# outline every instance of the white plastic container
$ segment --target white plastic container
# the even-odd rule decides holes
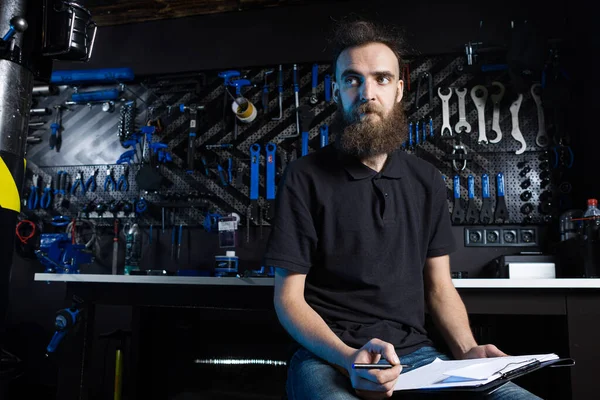
[[[231,276],[237,274],[238,270],[238,258],[235,254],[235,251],[226,251],[226,254],[223,256],[215,256],[215,270],[214,274],[219,277],[222,276]]]

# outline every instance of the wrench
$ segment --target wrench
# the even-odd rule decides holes
[[[478,143],[481,144],[488,144],[488,140],[486,136],[485,117],[485,106],[488,96],[488,92],[484,85],[477,85],[472,88],[470,93],[472,99],[476,106],[478,114],[478,128],[479,132]],[[479,90],[483,93],[480,98],[477,94]]]
[[[536,104],[538,116],[538,132],[536,138],[536,142],[537,146],[544,148],[549,145],[549,139],[545,127],[544,113],[542,105],[541,98],[539,92],[541,89],[541,84],[537,83],[531,86],[531,94]]]
[[[440,132],[440,136],[444,136],[444,133],[447,129],[449,132],[447,136],[452,136],[453,134],[451,126],[449,121],[450,117],[449,112],[449,100],[452,95],[452,90],[453,89],[449,88],[449,92],[447,95],[443,95],[441,91],[441,87],[438,87],[438,95],[442,101],[442,112],[443,122],[442,127]]]
[[[511,104],[510,109],[512,120],[512,129],[511,134],[514,139],[521,143],[521,148],[514,153],[516,154],[521,154],[525,151],[526,147],[526,143],[522,133],[519,128],[518,113],[523,98],[523,94],[519,94],[517,99]]]
[[[455,87],[455,91],[458,97],[459,122],[457,122],[455,126],[455,130],[458,134],[464,132],[469,133],[471,132],[471,128],[470,124],[466,121],[465,102],[465,97],[468,89],[464,88],[461,90]]]
[[[461,201],[460,184],[460,179],[459,175],[455,175],[453,179],[453,186],[454,202],[452,216],[451,216],[453,224],[463,224],[465,220],[465,211],[462,207]]]
[[[497,137],[488,141],[491,143],[498,143],[502,138],[502,134],[501,129],[499,123],[499,116],[500,108],[499,104],[503,97],[505,92],[505,88],[503,84],[499,82],[495,81],[491,85],[499,88],[499,92],[491,95],[491,99],[494,107],[493,108],[492,131],[496,132]]]

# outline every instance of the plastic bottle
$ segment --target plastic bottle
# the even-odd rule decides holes
[[[583,210],[576,209],[572,209],[567,211],[560,215],[559,222],[560,240],[565,241],[571,239],[577,238],[581,231],[582,227],[581,221],[573,221],[573,219],[577,219],[582,218],[583,214]]]
[[[124,271],[125,275],[129,275],[131,271],[140,271],[140,262],[142,250],[141,235],[141,231],[138,224],[135,223],[126,230],[125,235],[126,242],[125,257],[125,267]]]
[[[235,251],[226,251],[226,256],[215,256],[215,276],[235,276],[238,271],[238,258],[235,254]]]
[[[591,198],[592,199],[588,199],[587,204],[588,207],[584,213],[584,218],[589,217],[594,217],[594,219],[596,223],[596,225],[600,225],[600,209],[598,208],[598,204],[597,199]]]

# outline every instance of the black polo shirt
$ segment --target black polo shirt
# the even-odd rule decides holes
[[[289,164],[278,186],[275,215],[265,254],[264,264],[306,274],[305,300],[347,345],[359,348],[374,337],[394,344],[400,356],[431,343],[424,328],[424,298],[423,269],[426,258],[448,254],[455,249],[446,197],[446,187],[440,172],[430,163],[400,150],[390,155],[379,174],[356,159],[342,154],[331,144]]]

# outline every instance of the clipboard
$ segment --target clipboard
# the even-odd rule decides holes
[[[503,385],[512,380],[545,367],[557,368],[555,367],[570,367],[575,365],[575,360],[571,358],[560,358],[541,362],[533,362],[524,366],[503,374],[497,379],[488,383],[477,386],[459,386],[433,389],[429,388],[419,389],[401,390],[400,393],[427,394],[433,394],[437,393],[441,394],[454,392],[473,393],[488,395],[492,393]]]

